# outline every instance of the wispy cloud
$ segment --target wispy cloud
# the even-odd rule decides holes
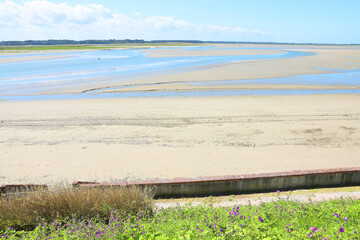
[[[0,40],[48,39],[52,38],[56,39],[60,38],[79,39],[105,39],[112,38],[121,39],[125,38],[152,39],[189,39],[212,40],[243,40],[245,37],[263,35],[268,33],[257,30],[247,30],[239,27],[233,28],[225,26],[194,24],[182,19],[178,19],[168,16],[158,16],[144,17],[141,13],[137,12],[130,16],[109,9],[100,4],[79,5],[73,6],[66,3],[57,4],[44,0],[25,1],[21,5],[10,0],[6,0],[0,3]]]

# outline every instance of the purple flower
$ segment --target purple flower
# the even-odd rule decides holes
[[[336,213],[335,212],[334,216],[338,217],[340,216]]]
[[[316,227],[310,227],[309,231],[310,230],[316,232],[318,232],[318,228]]]
[[[345,221],[348,221],[348,217],[345,217]]]
[[[280,193],[280,190],[277,190],[277,193]]]
[[[344,228],[340,228],[339,230],[340,232],[344,232]]]
[[[264,221],[259,215],[258,219],[261,223],[262,222]]]
[[[313,233],[311,231],[308,235],[308,237],[313,237]]]

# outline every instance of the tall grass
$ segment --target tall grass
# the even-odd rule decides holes
[[[58,187],[52,191],[42,190],[34,193],[22,194],[14,194],[10,196],[0,197],[0,230],[11,226],[16,229],[30,230],[35,228],[40,221],[51,222],[55,220],[62,220],[70,217],[90,219],[96,217],[96,218],[109,219],[111,214],[111,210],[117,209],[118,214],[124,217],[130,215],[136,214],[141,211],[148,210],[152,211],[152,194],[150,189],[142,190],[136,187],[119,187],[97,188],[74,189],[65,187]]]

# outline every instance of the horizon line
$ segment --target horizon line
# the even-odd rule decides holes
[[[68,43],[51,43],[46,45],[60,45],[83,44],[95,44],[93,45],[102,44],[107,44],[111,43],[111,41],[115,42],[132,43],[168,43],[172,42],[181,43],[228,43],[251,44],[275,44],[298,45],[360,45],[360,43],[333,43],[303,42],[276,42],[268,41],[270,42],[262,41],[217,41],[195,40],[165,40],[167,39],[159,40],[154,40],[132,39],[86,39],[82,40],[66,39],[51,39],[43,40],[30,39],[26,40],[6,40],[0,41],[0,45],[5,45],[10,46],[14,43],[31,43],[27,45],[37,45],[31,42],[44,43],[51,41],[68,41]],[[87,43],[90,41],[95,41],[92,43]]]

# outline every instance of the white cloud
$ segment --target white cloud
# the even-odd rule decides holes
[[[233,28],[225,26],[211,25],[201,25],[167,16],[159,16],[143,17],[141,13],[137,12],[132,16],[128,16],[111,10],[106,8],[100,4],[95,4],[70,6],[66,3],[55,4],[49,1],[43,0],[26,1],[22,4],[18,4],[10,0],[6,0],[0,3],[0,40],[50,39],[104,39],[113,38],[120,39],[129,38],[134,39],[134,38],[150,40],[153,39],[188,39],[211,40],[245,40],[242,38],[254,35],[266,35],[266,33],[257,30],[251,31],[240,28]]]

